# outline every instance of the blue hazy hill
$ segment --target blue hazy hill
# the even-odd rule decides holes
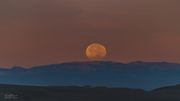
[[[0,69],[0,83],[3,84],[14,84],[27,85],[56,86],[84,86],[88,85],[93,86],[97,86],[118,87],[133,88],[152,89],[164,86],[179,84],[180,82],[180,64],[163,62],[134,62],[126,64],[114,62],[97,61],[93,61],[91,62],[75,62],[59,64],[56,64],[40,66],[33,67],[29,69],[26,69],[22,67],[14,67],[11,69]]]

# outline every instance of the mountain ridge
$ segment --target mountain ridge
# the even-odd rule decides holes
[[[163,62],[134,62],[126,64],[117,62],[101,61],[89,61],[87,62],[74,62],[58,64],[54,64],[38,66],[31,68],[13,67],[15,68],[9,69],[0,69],[0,83],[11,84],[34,85],[43,85],[41,86],[48,85],[62,85],[69,86],[74,85],[81,86],[85,85],[96,86],[119,87],[136,88],[141,88],[149,90],[152,89],[164,86],[180,84],[180,64]]]
[[[75,61],[71,62],[67,62],[54,64],[50,64],[40,65],[29,67],[29,68],[21,66],[14,66],[9,69],[18,69],[19,68],[28,69],[40,67],[54,66],[61,65],[70,65],[68,64],[72,65],[85,64],[83,65],[87,64],[85,65],[92,64],[100,64],[98,63],[103,64],[101,63],[110,64],[117,64],[126,65],[130,65],[135,64],[133,65],[144,64],[155,64],[170,65],[180,65],[179,63],[168,62],[164,61],[160,62],[149,62],[139,61],[135,61],[127,63],[118,62],[112,61]],[[0,68],[1,69],[7,69],[5,68]]]
[[[27,101],[25,100],[32,101],[57,101],[61,100],[66,101],[72,101],[76,100],[81,101],[87,100],[85,101],[103,101],[107,101],[111,100],[116,101],[164,101],[179,101],[180,99],[179,95],[180,89],[178,86],[172,86],[159,88],[151,91],[147,91],[142,89],[122,88],[99,87],[93,86],[95,87],[89,86],[34,86],[16,85],[12,85],[0,84],[0,100],[3,101],[12,101],[10,100],[19,101]]]

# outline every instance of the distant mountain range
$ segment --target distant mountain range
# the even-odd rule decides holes
[[[27,85],[54,86],[87,86],[85,85],[94,86],[119,87],[132,88],[140,88],[148,90],[165,86],[171,85],[175,85],[180,83],[180,64],[163,62],[134,62],[126,64],[114,62],[104,61],[93,61],[91,62],[76,62],[57,64],[47,65],[43,66],[39,66],[33,67],[29,69],[26,69],[22,67],[14,67],[11,69],[0,69],[0,83],[3,84],[14,84]]]

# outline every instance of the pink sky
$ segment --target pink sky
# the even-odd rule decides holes
[[[2,0],[0,6],[0,46],[0,67],[10,67],[15,65],[26,66],[31,66],[45,64],[61,63],[63,62],[87,60],[84,54],[84,50],[87,45],[94,42],[98,42],[104,44],[108,47],[108,56],[103,60],[109,60],[122,62],[139,61],[161,61],[176,62],[180,63],[180,13],[180,0]]]

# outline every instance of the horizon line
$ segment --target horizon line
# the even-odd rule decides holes
[[[175,64],[179,64],[180,66],[180,63],[175,62],[161,61],[145,61],[141,60],[143,61],[139,60],[141,61],[136,61],[124,62],[108,60],[90,60],[92,61],[88,60],[83,60],[85,61],[82,60],[80,61],[71,61],[67,62],[69,61],[65,62],[57,63],[43,64],[28,66],[23,66],[17,65],[13,66],[6,68],[8,67],[4,67],[0,66],[0,69],[7,69],[20,68],[29,69],[43,66],[56,65],[70,64],[75,63],[85,63],[100,62],[106,62],[113,63],[126,64],[141,63],[162,63]]]

